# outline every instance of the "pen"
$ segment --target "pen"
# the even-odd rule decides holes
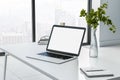
[[[90,72],[101,71],[105,71],[102,69],[98,69],[100,70],[86,70],[86,72]]]

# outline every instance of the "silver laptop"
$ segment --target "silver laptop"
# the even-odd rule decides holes
[[[48,62],[59,64],[61,64],[75,59],[79,56],[81,49],[81,48],[83,41],[85,33],[85,31],[86,29],[82,27],[67,26],[53,25],[49,39],[46,49],[46,51],[41,53],[36,53],[36,55],[34,56],[26,56],[29,58],[35,59],[43,61]]]

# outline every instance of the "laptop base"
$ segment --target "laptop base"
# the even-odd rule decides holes
[[[66,59],[73,58],[70,56],[68,56],[57,54],[49,52],[44,52],[42,53],[38,53],[38,55],[40,55],[50,57],[61,59],[65,60]]]
[[[72,60],[77,59],[77,57],[72,58],[64,60],[51,57],[43,56],[39,55],[41,56],[35,55],[37,56],[33,55],[35,56],[26,56],[26,57],[31,59],[38,60],[51,63],[58,64],[62,64],[68,62]]]

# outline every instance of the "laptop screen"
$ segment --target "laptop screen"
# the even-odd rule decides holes
[[[76,27],[66,26],[54,25],[52,29],[51,33],[47,47],[47,50],[50,51],[61,52],[67,54],[75,55],[79,55],[79,54],[83,40],[85,32],[85,28]]]

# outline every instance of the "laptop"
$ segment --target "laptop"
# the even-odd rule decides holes
[[[43,61],[57,64],[61,64],[75,59],[79,56],[81,49],[81,48],[83,41],[86,29],[86,28],[81,27],[69,26],[53,25],[50,35],[48,43],[46,49],[46,51],[38,53],[35,53],[37,54],[30,56],[26,56],[29,58],[30,58]]]

